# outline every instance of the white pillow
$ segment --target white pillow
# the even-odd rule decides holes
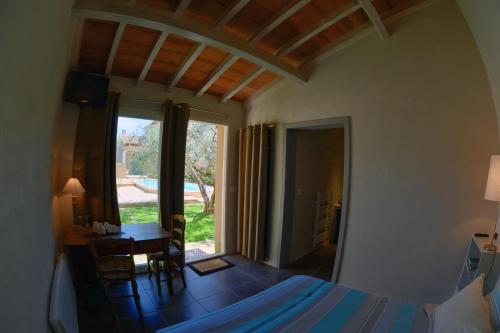
[[[467,286],[435,309],[434,316],[433,333],[488,333],[493,332],[490,323],[488,305],[483,295],[484,274],[482,274]]]

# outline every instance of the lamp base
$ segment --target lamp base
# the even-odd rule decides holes
[[[484,250],[489,251],[495,252],[497,250],[497,246],[493,244],[487,244],[484,246]]]

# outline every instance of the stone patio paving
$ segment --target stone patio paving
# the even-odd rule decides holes
[[[189,242],[185,244],[185,256],[186,262],[196,261],[202,259],[207,256],[215,255],[215,245],[214,240],[210,240],[206,240],[193,242]],[[134,255],[134,261],[136,265],[144,265],[147,263],[147,259],[146,255]],[[140,271],[145,271],[145,266],[144,269],[140,269]]]
[[[141,204],[154,203],[158,203],[158,195],[155,193],[151,193],[143,191],[139,188],[135,186],[132,185],[128,186],[118,186],[117,188],[118,204],[123,207],[128,206],[136,206]],[[189,192],[184,195],[184,203],[194,203],[203,202],[203,200],[199,194],[194,192]]]

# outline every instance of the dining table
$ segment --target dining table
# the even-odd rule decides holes
[[[91,226],[73,226],[66,228],[64,232],[63,243],[69,250],[88,249],[90,240],[93,239],[125,239],[134,238],[134,255],[162,252],[167,260],[164,266],[169,294],[173,295],[172,271],[171,262],[169,259],[169,242],[172,237],[171,233],[165,230],[157,223],[143,223],[141,224],[122,224],[120,232],[114,234],[104,235],[100,235],[94,232]],[[74,265],[77,269],[79,265],[77,261]]]

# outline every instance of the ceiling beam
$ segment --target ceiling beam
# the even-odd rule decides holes
[[[185,17],[181,17],[169,11],[155,8],[138,3],[128,6],[121,3],[104,3],[99,0],[77,0],[73,8],[73,14],[78,17],[98,19],[137,25],[156,30],[164,31],[178,35],[222,50],[233,55],[244,58],[279,75],[298,83],[305,83],[308,77],[299,69],[295,68],[263,50],[254,47],[248,43],[226,32],[208,28],[207,24]]]
[[[177,85],[177,84],[181,79],[189,68],[201,53],[207,45],[203,43],[201,43],[195,47],[191,50],[191,52],[186,58],[175,74],[167,85],[167,90],[169,90],[173,87]]]
[[[144,80],[154,60],[164,44],[166,39],[167,38],[169,33],[164,31],[165,32],[162,32],[150,53],[146,62],[141,72],[137,81],[137,83],[142,83]]]
[[[215,81],[217,81],[220,76],[231,66],[239,59],[239,57],[229,54],[224,60],[210,75],[206,80],[201,88],[197,91],[196,96],[198,97],[202,95]]]
[[[288,54],[303,44],[323,31],[327,29],[349,15],[361,8],[361,5],[357,4],[350,8],[341,12],[337,15],[333,17],[328,17],[323,20],[313,29],[309,31],[304,31],[304,32],[288,42],[279,49],[276,54],[278,56],[282,56]]]
[[[323,60],[328,58],[349,46],[373,32],[375,30],[372,24],[368,21],[360,26],[346,33],[339,38],[327,44],[321,49],[317,52],[306,57],[301,63],[300,67],[306,71],[311,69],[315,65]]]
[[[217,29],[221,30],[241,9],[247,5],[250,0],[235,0],[228,8],[221,18],[216,24],[216,29]]]
[[[221,100],[222,102],[226,102],[230,99],[248,84],[257,77],[265,71],[267,69],[260,67],[258,67],[252,71],[248,74],[242,79],[233,86],[230,90],[225,93]]]
[[[177,15],[181,15],[187,8],[190,5],[191,1],[192,0],[180,0],[180,1],[175,10],[175,14]]]
[[[284,21],[294,14],[303,7],[307,4],[311,2],[311,0],[295,0],[288,5],[284,7],[276,13],[269,18],[262,26],[262,27],[249,38],[249,41],[253,44],[257,43],[262,38],[273,30]]]
[[[106,65],[105,74],[108,77],[111,73],[112,68],[114,61],[118,48],[120,42],[125,28],[126,24],[125,22],[120,22],[116,32],[114,38],[110,51]]]
[[[326,46],[316,54],[311,55],[301,63],[301,68],[306,71],[309,71],[312,66],[328,58],[368,35],[374,31],[375,27],[368,22],[347,33],[338,40],[335,41]],[[395,22],[426,8],[438,2],[440,0],[425,0],[389,16],[384,19],[384,23],[389,26]]]
[[[358,0],[358,2],[362,7],[375,28],[382,39],[386,39],[389,38],[389,34],[386,27],[372,3],[371,0]]]

